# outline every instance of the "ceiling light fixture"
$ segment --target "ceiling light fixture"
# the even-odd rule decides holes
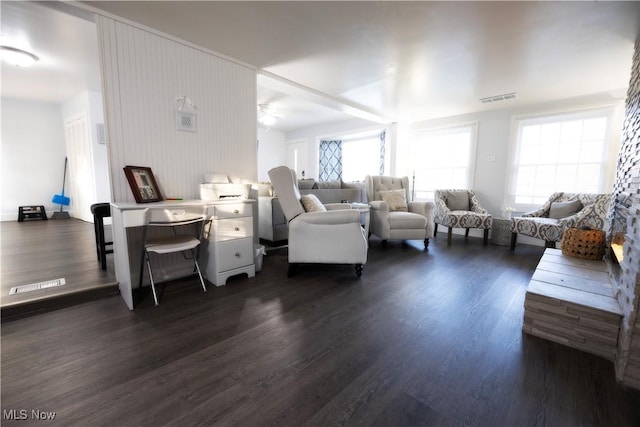
[[[486,98],[482,98],[479,100],[483,103],[489,103],[507,100],[511,99],[515,99],[517,95],[517,93],[507,93],[509,94],[505,94],[487,97]]]
[[[277,121],[277,117],[281,117],[278,113],[276,108],[273,107],[268,104],[259,104],[258,107],[258,121],[262,124],[268,127],[272,125]]]
[[[13,65],[27,67],[32,65],[39,60],[38,56],[24,50],[8,46],[2,45],[0,48],[0,57],[4,60],[8,62]]]

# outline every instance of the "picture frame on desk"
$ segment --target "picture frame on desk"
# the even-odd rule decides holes
[[[135,199],[137,203],[148,203],[162,201],[163,198],[160,192],[151,168],[139,166],[125,166],[123,169]]]

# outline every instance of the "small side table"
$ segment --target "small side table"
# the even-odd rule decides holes
[[[491,243],[503,246],[509,246],[511,241],[511,219],[495,218],[495,216],[492,220],[491,237]]]
[[[365,237],[368,237],[369,232],[370,212],[370,208],[368,204],[358,203],[350,203],[351,209],[360,211],[361,217],[361,222],[365,233]]]
[[[19,206],[18,222],[22,222],[26,219],[37,219],[48,220],[44,205],[34,205],[32,206]]]

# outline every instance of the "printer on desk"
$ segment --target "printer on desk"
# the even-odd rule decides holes
[[[231,183],[226,175],[220,174],[205,174],[205,182],[200,185],[200,198],[203,200],[244,200],[249,199],[251,188],[251,184],[241,184]]]
[[[241,200],[248,199],[251,188],[251,184],[216,183],[204,183],[200,185],[200,198],[203,200],[222,200],[237,199]]]

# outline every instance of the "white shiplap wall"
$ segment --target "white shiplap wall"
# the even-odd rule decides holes
[[[204,174],[210,172],[227,174],[234,182],[257,182],[256,118],[256,70],[249,67],[217,56],[212,53],[167,37],[107,17],[97,16],[106,116],[113,201],[135,201],[121,168],[127,165],[151,167],[164,197],[199,198],[199,184],[204,180]],[[175,98],[185,95],[197,106],[197,133],[176,131],[175,115],[178,105]]]

